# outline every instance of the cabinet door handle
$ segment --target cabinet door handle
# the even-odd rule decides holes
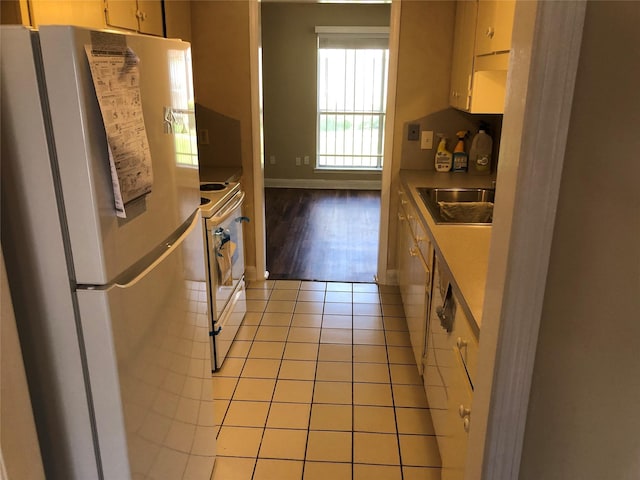
[[[406,220],[405,216],[399,213],[398,212],[398,217],[399,221],[404,221]]]
[[[465,348],[468,344],[468,341],[463,339],[462,337],[458,337],[456,341],[456,344],[459,349]]]
[[[409,247],[409,255],[413,257],[414,257],[418,255],[418,252],[416,248],[415,247],[411,247],[410,249]]]
[[[485,34],[488,38],[492,39],[493,38],[495,34],[495,30],[493,26],[492,28],[491,26],[486,29]]]
[[[464,418],[470,416],[471,412],[471,410],[463,405],[464,404],[460,404],[459,407],[458,412],[461,418]]]
[[[470,424],[470,419],[469,417],[465,417],[463,420],[463,427],[465,431],[466,432],[468,433],[469,432]]]

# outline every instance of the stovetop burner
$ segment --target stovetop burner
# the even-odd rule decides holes
[[[213,183],[202,183],[200,186],[200,190],[203,191],[215,191],[224,190],[228,186],[224,183],[215,182]]]
[[[200,209],[201,213],[204,218],[209,218],[216,212],[231,198],[240,190],[240,186],[238,182],[233,182],[229,183],[223,182],[204,182],[200,184],[201,198],[201,204]],[[209,202],[204,202],[204,200],[209,200]]]

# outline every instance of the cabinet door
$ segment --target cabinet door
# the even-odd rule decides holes
[[[475,55],[483,55],[492,53],[509,51],[511,47],[511,40],[515,7],[515,0],[480,0],[478,6],[475,51]]]
[[[29,0],[29,6],[31,21],[31,25],[35,27],[42,25],[73,25],[96,29],[101,29],[105,27],[104,16],[104,6],[102,0],[80,0],[72,2],[59,0]]]
[[[433,264],[433,273],[430,308],[428,323],[425,370],[423,377],[427,399],[431,410],[433,423],[440,452],[446,451],[446,440],[442,433],[446,431],[446,427],[448,416],[448,398],[442,373],[448,354],[446,331],[441,327],[437,312],[437,308],[443,305],[444,301],[441,285],[439,262],[436,255]]]
[[[477,14],[477,2],[460,0],[456,4],[456,19],[454,37],[450,99],[451,106],[463,110],[469,110],[470,106],[471,84],[473,69],[476,24]]]
[[[106,3],[106,21],[107,25],[136,31],[138,29],[137,6],[137,2],[134,0],[108,0]]]
[[[444,435],[444,454],[441,449],[442,463],[442,471],[441,476],[442,480],[463,480],[464,478],[469,428],[471,420],[472,389],[460,356],[459,348],[454,347],[449,350],[454,365],[447,369],[445,381],[448,400],[447,409],[446,431]]]
[[[396,251],[396,259],[398,271],[398,283],[402,299],[403,307],[406,313],[408,302],[409,268],[410,258],[408,252],[412,242],[411,232],[406,213],[400,205],[398,211],[398,233]]]
[[[405,308],[405,314],[411,342],[420,375],[423,373],[423,361],[427,319],[427,310],[429,294],[428,288],[430,278],[429,271],[416,244],[412,242],[407,252],[409,256],[407,293],[407,304]]]
[[[108,0],[106,4],[106,23],[110,26],[132,30],[142,33],[163,36],[164,34],[164,24],[162,0]]]
[[[164,36],[164,32],[163,9],[161,0],[138,0],[139,30],[142,33],[160,36]]]

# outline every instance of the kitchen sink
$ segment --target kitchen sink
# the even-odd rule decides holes
[[[417,188],[418,193],[437,224],[482,225],[490,225],[492,221],[495,190],[486,188]]]

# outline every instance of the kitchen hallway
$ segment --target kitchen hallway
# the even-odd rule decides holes
[[[440,458],[422,381],[415,364],[398,289],[369,283],[316,282],[293,280],[272,280],[247,285],[247,315],[222,369],[213,375],[215,422],[219,427],[213,480],[356,480],[373,479],[396,480],[434,480],[440,478]]]

